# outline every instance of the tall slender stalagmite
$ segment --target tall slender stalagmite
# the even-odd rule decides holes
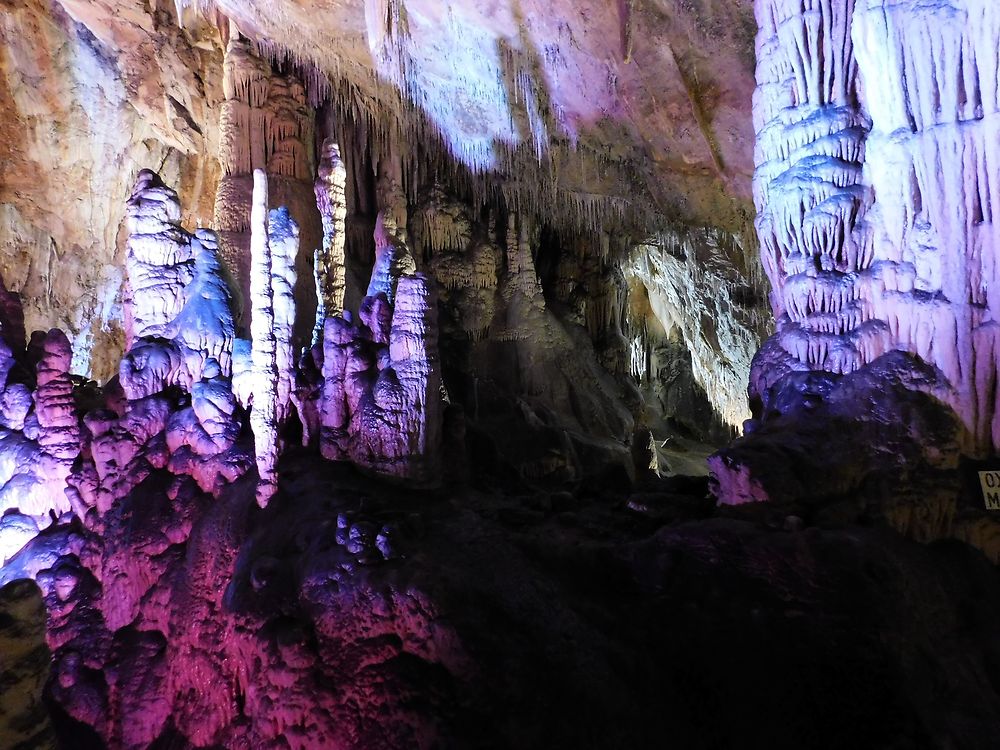
[[[322,219],[323,231],[323,242],[315,257],[314,265],[317,290],[317,311],[313,339],[314,343],[322,340],[325,316],[339,314],[343,311],[346,282],[345,255],[347,206],[346,201],[346,168],[341,158],[339,145],[329,137],[323,142],[315,188],[316,202]]]
[[[272,264],[267,222],[268,202],[268,187],[266,175],[262,170],[254,170],[253,177],[251,224],[251,248],[250,295],[251,309],[250,330],[252,340],[251,361],[253,403],[250,412],[250,420],[255,442],[256,460],[259,476],[257,500],[264,507],[277,490],[276,464],[279,452],[277,414],[277,390],[276,349],[271,268]]]

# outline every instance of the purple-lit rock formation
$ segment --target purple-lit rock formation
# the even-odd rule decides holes
[[[34,396],[38,435],[37,440],[42,455],[39,472],[47,481],[53,510],[57,514],[70,509],[64,491],[66,479],[81,448],[81,434],[69,371],[72,353],[69,341],[62,331],[54,329],[45,336],[42,348],[42,355],[37,365],[36,386]]]
[[[226,377],[231,373],[234,330],[229,295],[216,254],[217,244],[214,233],[203,229],[189,235],[179,224],[180,205],[175,192],[165,186],[156,174],[144,169],[139,176],[129,201],[128,228],[126,331],[127,352],[119,371],[121,385],[128,399],[138,399],[158,393],[169,384],[188,390],[199,380],[211,361]]]

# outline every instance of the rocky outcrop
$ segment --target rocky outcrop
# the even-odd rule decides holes
[[[121,197],[129,193],[139,164],[154,164],[169,183],[184,185],[186,224],[210,215],[217,174],[216,160],[205,157],[216,152],[217,101],[222,97],[216,73],[223,55],[214,26],[207,18],[189,18],[183,29],[178,26],[172,6],[137,3],[80,2],[52,3],[31,0],[6,5],[0,27],[0,97],[5,102],[0,125],[10,135],[0,151],[0,265],[8,287],[22,296],[28,331],[58,327],[66,331],[73,348],[73,372],[105,381],[116,373],[123,349],[122,270],[126,236],[119,229],[125,212]]]
[[[434,494],[445,501],[415,508],[411,489],[386,486],[292,450],[286,458],[288,488],[296,500],[256,510],[254,481],[242,481],[210,500],[190,484],[155,475],[105,516],[105,534],[73,547],[64,533],[40,575],[53,660],[50,700],[77,723],[65,730],[75,742],[98,737],[108,746],[140,748],[153,744],[374,748],[457,746],[551,745],[646,746],[662,738],[664,715],[677,741],[689,748],[766,744],[841,747],[913,737],[973,746],[1000,737],[1000,699],[987,674],[999,656],[994,629],[1000,587],[994,567],[961,543],[921,546],[883,528],[820,529],[793,522],[762,523],[703,517],[712,507],[677,482],[643,494],[543,493],[510,497],[468,489]],[[839,695],[837,716],[829,714],[829,695]],[[703,705],[712,695],[723,697],[709,712]]]

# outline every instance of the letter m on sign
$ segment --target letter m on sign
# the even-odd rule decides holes
[[[979,471],[979,476],[985,507],[988,510],[1000,510],[1000,471]]]

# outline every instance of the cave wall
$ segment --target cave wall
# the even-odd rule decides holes
[[[213,26],[204,23],[180,30],[171,11],[150,6],[31,2],[5,2],[0,27],[0,117],[6,137],[0,149],[0,269],[8,286],[23,297],[29,331],[60,326],[68,332],[74,344],[74,371],[104,379],[112,375],[123,347],[120,296],[124,255],[123,201],[137,172],[146,165],[157,166],[171,181],[182,181],[191,194],[186,220],[209,223],[218,167],[204,155],[217,151],[216,107],[222,93],[216,71],[222,59]]]

